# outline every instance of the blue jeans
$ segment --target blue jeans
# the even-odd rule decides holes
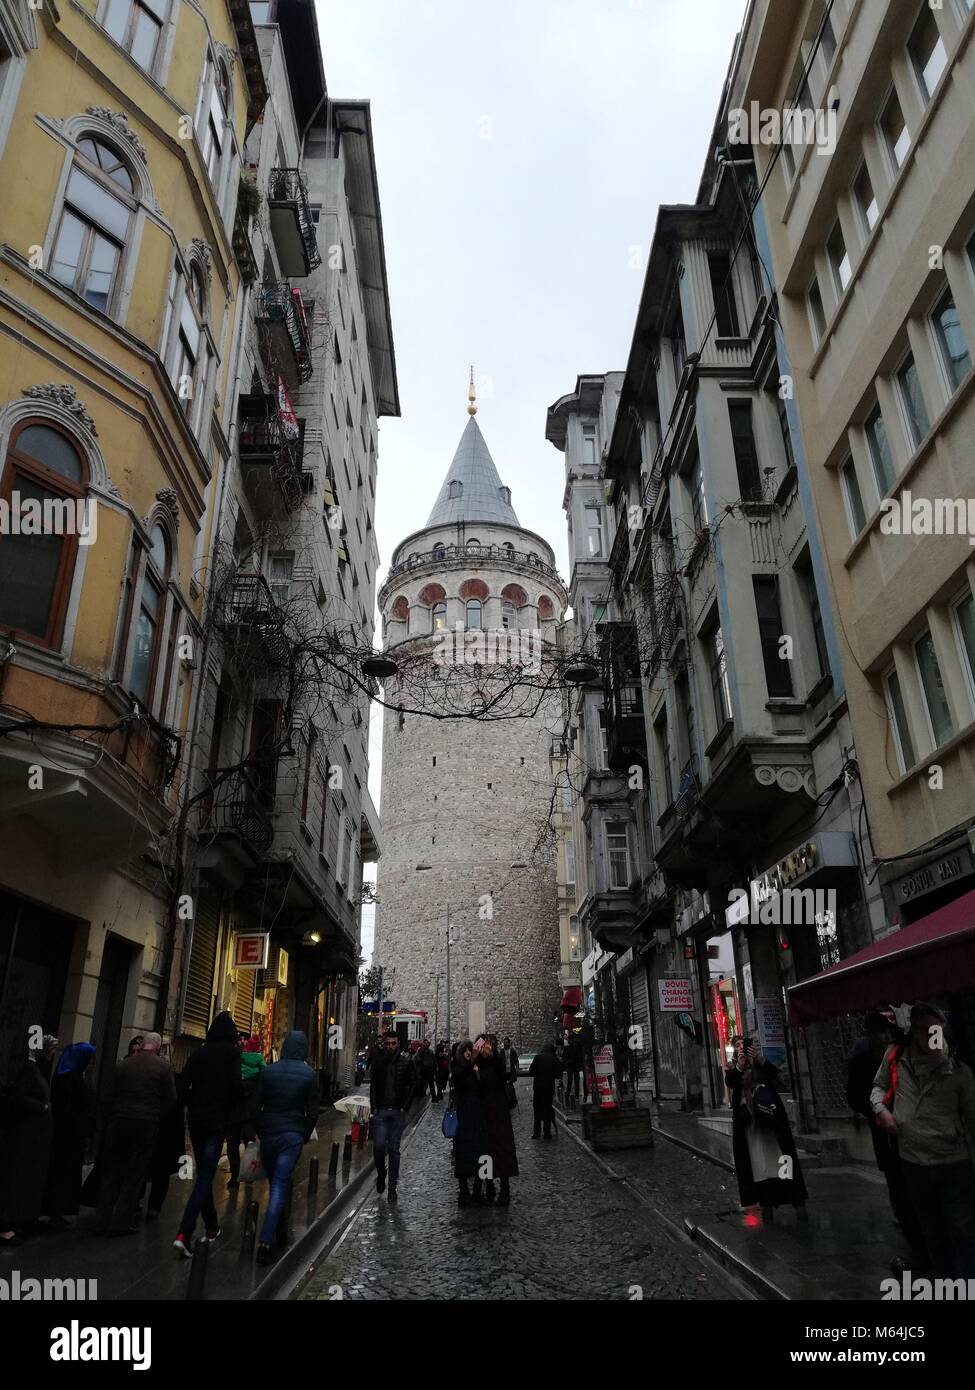
[[[388,1153],[390,1187],[395,1188],[397,1184],[400,1164],[400,1143],[404,1125],[404,1112],[396,1108],[376,1110],[373,1121],[374,1159],[377,1173],[380,1178],[385,1179]]]
[[[216,1230],[219,1224],[212,1194],[212,1186],[224,1141],[223,1128],[217,1133],[198,1132],[191,1125],[190,1132],[196,1170],[196,1180],[185,1209],[180,1225],[180,1232],[188,1239],[192,1238],[198,1217],[202,1211],[206,1230]]]
[[[937,1276],[975,1279],[975,1172],[970,1162],[929,1165],[918,1165],[902,1159],[901,1165],[905,1187],[912,1202]]]
[[[304,1134],[296,1132],[286,1132],[261,1139],[261,1159],[269,1181],[269,1198],[265,1217],[260,1234],[260,1243],[270,1245],[278,1234],[284,1234],[284,1212],[287,1190],[304,1143]]]

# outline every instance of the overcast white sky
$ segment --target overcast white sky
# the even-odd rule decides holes
[[[495,0],[477,5],[456,0],[317,0],[327,85],[331,97],[371,99],[402,418],[380,422],[377,524],[382,579],[397,541],[425,523],[464,426],[469,365],[480,383],[478,420],[522,525],[548,539],[566,576],[563,456],[544,440],[546,408],[573,387],[578,373],[624,369],[658,204],[693,200],[745,0]],[[372,788],[377,804],[381,722],[375,715],[371,725]],[[371,912],[363,922],[363,951],[372,951]]]

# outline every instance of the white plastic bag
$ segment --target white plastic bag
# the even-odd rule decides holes
[[[261,1161],[260,1144],[256,1139],[246,1144],[240,1174],[241,1179],[246,1185],[265,1178],[266,1174]]]

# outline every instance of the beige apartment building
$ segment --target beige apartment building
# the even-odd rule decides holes
[[[972,0],[946,0],[937,8],[911,0],[811,0],[807,3],[757,0],[746,17],[727,100],[727,112],[796,108],[820,114],[804,123],[814,140],[767,145],[753,125],[747,130],[758,172],[768,247],[826,566],[868,824],[864,826],[885,908],[873,946],[790,992],[794,1011],[806,1022],[928,994],[951,1006],[962,1042],[973,1034],[971,937],[975,920],[975,865],[970,828],[975,817],[975,553],[968,518],[975,480],[975,379],[971,370],[975,323],[975,7]]]

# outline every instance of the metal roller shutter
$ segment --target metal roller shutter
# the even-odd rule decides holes
[[[181,1027],[182,1033],[203,1038],[210,1021],[220,922],[220,898],[212,892],[201,892],[197,897],[189,955],[186,972]]]
[[[235,994],[232,1015],[238,1029],[250,1033],[252,1029],[253,1012],[257,971],[251,969],[234,971]]]
[[[653,1078],[652,1051],[652,1041],[647,973],[641,963],[629,977],[630,996],[631,1024],[639,1026],[642,1030],[643,1047],[637,1051],[637,1059],[640,1089],[652,1088]]]

